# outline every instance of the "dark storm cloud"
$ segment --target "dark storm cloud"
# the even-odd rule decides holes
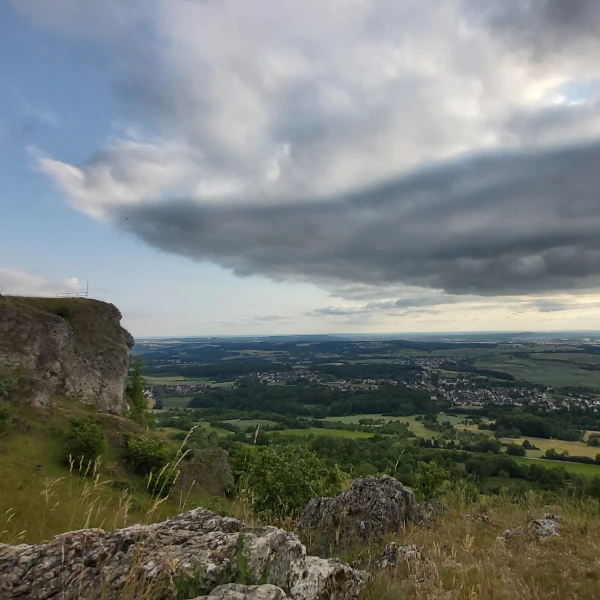
[[[157,248],[201,261],[213,261],[241,275],[262,275],[276,280],[295,279],[333,286],[337,283],[373,286],[410,285],[440,289],[452,294],[505,295],[588,288],[600,285],[600,142],[538,153],[486,154],[456,161],[355,193],[319,201],[266,205],[246,199],[238,205],[201,204],[189,199],[168,200],[127,208],[125,212],[113,212],[114,220]]]
[[[466,0],[467,13],[477,22],[480,20],[513,45],[531,51],[538,57],[559,52],[591,39],[600,40],[600,3],[596,0],[497,0],[489,2],[478,0]]]

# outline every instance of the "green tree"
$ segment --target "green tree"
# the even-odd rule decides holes
[[[72,461],[76,464],[86,468],[90,462],[94,462],[107,448],[107,440],[106,435],[102,427],[92,418],[73,418],[70,422],[70,428],[65,440],[65,458]]]
[[[139,423],[147,425],[151,424],[150,414],[148,410],[148,398],[143,394],[147,384],[143,376],[144,370],[144,363],[140,360],[136,360],[133,364],[133,373],[129,382],[126,388],[126,393],[130,402],[130,415],[131,419]]]
[[[247,495],[254,510],[277,517],[296,516],[301,512],[312,498],[335,495],[340,493],[343,475],[337,467],[329,468],[319,459],[315,453],[303,446],[297,445],[284,445],[282,446],[269,446],[254,450],[250,456],[246,471],[242,474],[241,481],[242,492]]]
[[[128,437],[124,455],[125,459],[132,471],[140,475],[146,476],[152,473],[158,473],[173,457],[173,453],[165,444],[162,440],[145,436],[140,436],[136,437]]]
[[[413,487],[415,492],[421,499],[426,500],[432,499],[440,492],[446,481],[450,480],[450,472],[446,469],[435,462],[423,462],[421,461],[417,463],[417,470],[413,478]]]

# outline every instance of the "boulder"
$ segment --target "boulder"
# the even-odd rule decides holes
[[[281,588],[271,585],[250,586],[235,584],[227,584],[218,587],[213,590],[210,595],[197,598],[196,600],[284,600],[288,598],[285,593]]]
[[[526,534],[531,538],[538,541],[552,537],[556,537],[560,536],[560,517],[548,514],[540,519],[535,519],[528,522],[526,528],[520,527],[505,530],[502,534],[498,535],[496,539],[501,542],[507,542],[511,539]]]
[[[175,590],[194,590],[187,597],[207,594],[225,582],[266,583],[282,588],[292,600],[319,600],[326,597],[332,600],[348,600],[357,598],[368,578],[367,574],[336,561],[309,556],[296,535],[274,527],[252,528],[235,519],[218,516],[202,507],[160,523],[146,526],[138,525],[110,532],[99,529],[82,530],[59,535],[48,543],[37,545],[0,545],[0,597],[4,600],[18,599],[43,600],[54,597],[69,600],[88,598],[116,599],[141,590],[150,590],[149,597],[154,594],[160,599],[173,597]]]
[[[323,547],[341,547],[363,542],[400,530],[413,515],[416,505],[415,497],[412,491],[397,480],[389,476],[356,479],[345,493],[332,498],[319,498],[311,500],[302,515],[298,523],[299,530],[305,532],[311,531],[321,539],[315,541]]]

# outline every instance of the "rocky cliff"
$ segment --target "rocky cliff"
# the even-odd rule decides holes
[[[100,410],[121,414],[125,409],[124,390],[125,380],[130,362],[129,351],[133,344],[133,337],[120,325],[121,315],[115,306],[97,300],[46,298],[29,298],[0,296],[0,362],[17,367],[23,383],[23,399],[35,406],[46,406],[53,395],[58,394],[77,399],[85,403],[96,404]]]
[[[309,556],[296,535],[274,527],[247,527],[237,519],[221,517],[203,508],[198,508],[161,523],[145,526],[137,525],[109,533],[96,528],[61,534],[46,544],[13,546],[0,544],[0,597],[7,600],[27,598],[31,600],[98,598],[113,600],[120,598],[154,598],[158,600],[187,600],[202,594],[210,594],[209,599],[300,600],[356,600],[369,576],[336,560]],[[245,585],[223,586],[226,581]]]

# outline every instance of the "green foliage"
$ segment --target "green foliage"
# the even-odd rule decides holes
[[[12,425],[14,418],[14,409],[12,405],[8,403],[0,401],[0,436],[6,435],[10,429]]]
[[[68,307],[59,307],[54,311],[56,315],[70,322],[74,318],[74,314],[72,310]]]
[[[127,463],[133,472],[146,477],[152,473],[156,475],[166,466],[173,457],[173,453],[171,449],[167,447],[163,441],[159,439],[144,436],[130,437],[127,439],[124,457]]]
[[[107,440],[105,432],[102,428],[92,417],[87,418],[73,418],[70,422],[70,428],[65,440],[65,458],[73,460],[75,464],[79,463],[85,466],[94,461],[107,449]]]
[[[526,456],[526,449],[524,445],[520,445],[512,443],[506,444],[506,453],[511,456]]]
[[[19,380],[20,380],[18,372],[16,368],[10,365],[0,362],[0,400],[11,400],[18,391],[19,387]]]
[[[435,462],[417,462],[417,470],[413,478],[413,488],[416,494],[423,500],[429,500],[438,495],[444,485],[450,478],[450,472]]]
[[[132,420],[145,425],[150,425],[152,420],[148,408],[148,400],[143,392],[146,386],[146,382],[143,376],[144,370],[144,366],[142,360],[136,360],[133,365],[133,373],[130,381],[126,388],[126,393],[130,402],[130,416]]]
[[[304,446],[296,445],[284,445],[280,446],[269,446],[257,449],[250,454],[246,472],[242,474],[242,486],[248,494],[251,505],[258,512],[267,513],[280,518],[299,514],[311,499],[320,496],[331,496],[340,492],[342,481],[342,472],[335,466],[329,469],[314,453]]]

